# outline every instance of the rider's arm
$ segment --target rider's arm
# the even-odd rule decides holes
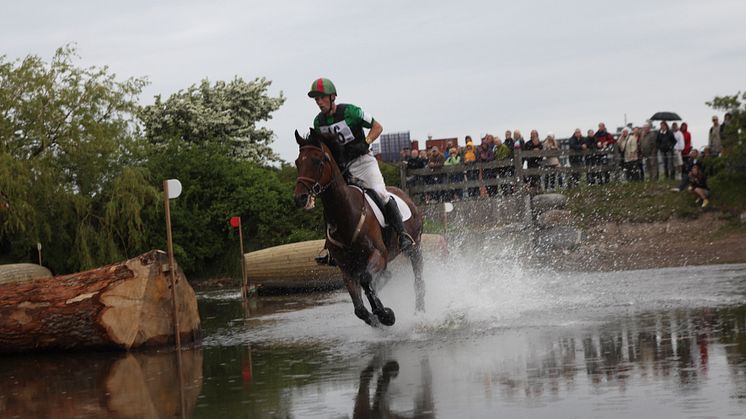
[[[383,130],[382,126],[378,121],[374,119],[372,123],[371,129],[369,131],[365,139],[365,140],[367,144],[371,144],[379,137]]]

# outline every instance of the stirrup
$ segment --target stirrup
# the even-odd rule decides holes
[[[407,232],[403,231],[404,232],[399,233],[399,246],[401,251],[405,251],[409,249],[415,245],[415,242],[413,238]]]
[[[314,258],[315,262],[319,265],[326,265],[332,267],[338,266],[335,259],[331,257],[330,253],[328,251],[323,255],[317,256]]]

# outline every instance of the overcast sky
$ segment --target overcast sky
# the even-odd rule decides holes
[[[716,95],[734,94],[746,86],[746,0],[597,1],[390,1],[378,2],[265,0],[260,2],[240,0],[208,1],[5,1],[0,8],[0,53],[13,60],[33,53],[49,59],[57,47],[76,42],[82,65],[108,65],[119,77],[146,76],[150,82],[140,100],[150,104],[155,93],[166,96],[206,78],[216,80],[263,77],[272,80],[271,94],[282,91],[288,100],[267,124],[275,133],[274,149],[288,162],[296,158],[293,129],[306,130],[318,110],[306,94],[312,80],[323,75],[335,81],[341,102],[356,103],[380,121],[385,132],[410,131],[413,139],[459,137],[462,145],[464,135],[498,134],[502,139],[505,129],[538,130],[542,138],[550,131],[567,138],[577,126],[585,131],[603,121],[612,129],[627,120],[639,124],[657,111],[674,110],[688,122],[695,146],[704,146],[713,111],[703,103]]]

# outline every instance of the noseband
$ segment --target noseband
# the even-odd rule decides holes
[[[305,187],[310,195],[315,198],[327,190],[331,184],[331,181],[322,186],[317,179],[303,176],[298,176],[297,179],[296,184],[300,184]],[[324,163],[329,162],[330,160],[329,156],[325,153],[321,147],[309,145],[299,147],[302,152],[305,149],[311,149],[323,152],[323,156],[319,170],[319,178],[320,178],[324,169]]]

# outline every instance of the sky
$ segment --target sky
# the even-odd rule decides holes
[[[263,77],[273,81],[269,94],[283,93],[287,102],[264,124],[275,132],[273,147],[285,161],[293,161],[297,154],[293,130],[306,131],[319,108],[305,95],[315,77],[329,77],[339,92],[338,103],[354,103],[376,118],[388,133],[408,131],[413,139],[457,137],[462,145],[465,134],[478,138],[489,132],[503,138],[504,130],[538,131],[542,138],[551,131],[559,138],[569,137],[577,126],[585,132],[603,121],[612,130],[626,121],[639,125],[657,111],[676,111],[689,125],[695,147],[705,146],[713,110],[704,103],[719,95],[732,95],[746,88],[746,0],[689,0],[623,1],[585,0],[547,1],[380,1],[376,2],[264,0],[170,1],[137,0],[121,1],[43,1],[27,0],[0,4],[0,54],[12,60],[34,54],[49,60],[57,47],[75,42],[82,66],[106,66],[121,79],[146,76],[150,83],[139,98],[143,104],[152,103],[154,94],[165,97],[207,78],[211,81]]]

